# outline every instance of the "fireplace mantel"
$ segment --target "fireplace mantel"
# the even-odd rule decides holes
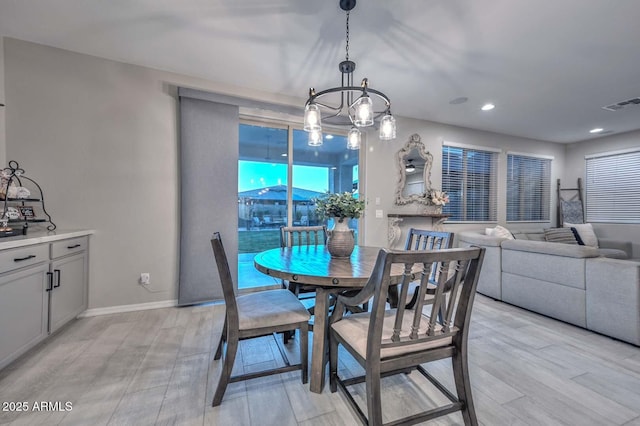
[[[449,214],[435,213],[407,213],[399,212],[395,213],[387,213],[388,223],[388,243],[390,248],[400,239],[402,231],[401,230],[399,224],[406,219],[414,220],[418,220],[423,218],[430,219],[430,228],[434,230],[443,230],[443,224],[450,216]]]

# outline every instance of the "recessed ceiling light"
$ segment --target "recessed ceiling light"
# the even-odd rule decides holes
[[[495,105],[491,103],[484,104],[481,108],[482,111],[489,111],[495,108]]]
[[[589,132],[593,134],[603,132],[604,129],[602,128],[593,128],[595,129],[591,129]]]
[[[334,136],[330,134],[329,134],[325,136],[325,140],[326,139],[330,140],[334,138]]]
[[[281,155],[282,157],[286,157],[289,155],[286,153],[282,153]]]
[[[468,101],[468,98],[466,97],[460,97],[453,99],[450,102],[449,100],[449,104],[455,105],[464,103]]]

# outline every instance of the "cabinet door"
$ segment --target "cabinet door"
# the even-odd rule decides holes
[[[0,369],[6,365],[47,336],[48,302],[48,294],[49,279],[47,275],[49,268],[48,262],[38,265],[0,276]]]
[[[79,254],[67,257],[51,262],[51,269],[53,276],[54,287],[51,294],[49,331],[53,332],[60,327],[86,309],[87,283],[86,253]]]

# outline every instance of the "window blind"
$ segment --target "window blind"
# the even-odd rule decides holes
[[[605,154],[601,156],[586,157],[586,182],[585,187],[586,197],[586,217],[588,222],[635,223],[640,223],[640,174],[637,167],[640,163],[640,150],[637,151]]]
[[[443,208],[443,213],[451,215],[448,221],[458,221],[481,222],[490,221],[494,223],[497,219],[497,168],[498,152],[477,149],[453,145],[444,144],[442,152],[442,188],[449,196],[450,203]]]
[[[507,159],[507,221],[549,221],[550,213],[551,159],[515,154],[508,154]]]

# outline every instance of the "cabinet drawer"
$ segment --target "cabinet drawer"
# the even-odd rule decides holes
[[[87,237],[80,237],[71,239],[58,241],[51,243],[51,259],[54,259],[71,254],[81,252],[87,249],[88,239]]]
[[[0,273],[2,273],[36,264],[48,260],[48,244],[38,244],[19,248],[4,250],[0,252]]]

